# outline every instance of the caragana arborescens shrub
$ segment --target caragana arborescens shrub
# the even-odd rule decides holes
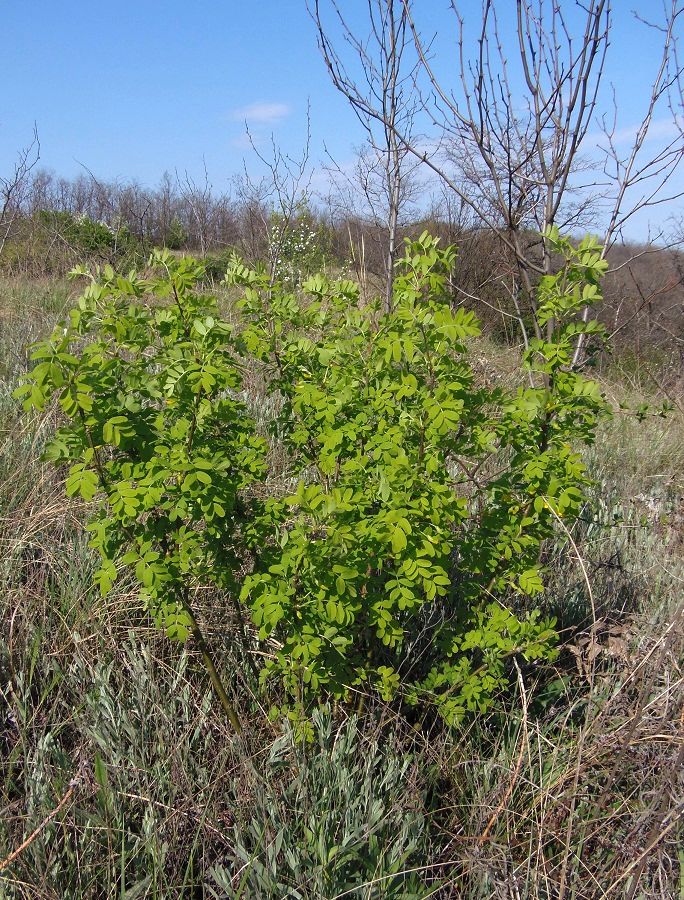
[[[51,441],[46,455],[56,463],[69,462],[66,493],[98,502],[90,525],[91,545],[100,551],[102,562],[97,576],[103,596],[108,593],[122,566],[132,570],[152,614],[171,637],[184,641],[191,631],[198,641],[217,692],[234,725],[238,723],[206,647],[191,604],[194,589],[210,584],[236,595],[235,574],[244,556],[240,526],[253,515],[243,489],[264,474],[265,444],[256,435],[243,405],[234,396],[241,382],[231,349],[231,328],[217,316],[216,301],[193,291],[205,271],[191,259],[178,260],[163,250],[150,259],[156,273],[150,278],[117,275],[109,265],[95,279],[83,270],[74,273],[91,278],[68,322],[57,326],[50,340],[34,346],[35,366],[25,384],[16,391],[26,406],[41,409],[54,397],[68,420]]]
[[[597,247],[588,239],[577,249],[554,232],[548,236],[566,262],[560,272],[540,284],[538,316],[549,336],[532,342],[523,362],[532,386],[513,391],[478,386],[468,361],[468,340],[479,333],[474,314],[450,306],[446,288],[456,254],[425,234],[408,248],[395,282],[393,311],[383,315],[379,303],[360,308],[357,285],[312,277],[298,295],[272,289],[265,277],[235,262],[227,279],[244,287],[244,352],[262,361],[267,383],[285,399],[277,425],[300,477],[296,492],[270,500],[254,526],[254,543],[260,547],[258,567],[245,580],[240,599],[250,607],[261,638],[277,637],[279,649],[265,664],[263,677],[280,676],[293,697],[329,692],[342,697],[372,687],[387,701],[398,693],[410,703],[434,702],[448,722],[456,721],[468,710],[484,710],[505,681],[507,664],[516,653],[531,659],[553,656],[554,626],[535,611],[516,615],[516,595],[536,595],[544,589],[538,562],[542,541],[552,534],[558,517],[572,518],[578,511],[586,475],[572,442],[589,441],[605,405],[597,386],[569,368],[577,333],[600,331],[600,325],[581,321],[580,310],[597,297],[604,265]]]
[[[530,385],[514,390],[478,384],[468,361],[468,341],[479,332],[474,314],[451,307],[446,286],[456,255],[425,234],[408,246],[396,278],[393,311],[383,314],[380,303],[360,306],[356,284],[314,276],[294,293],[234,260],[226,278],[242,289],[242,322],[236,334],[219,317],[215,301],[195,292],[203,267],[161,252],[153,257],[154,277],[118,276],[109,268],[92,280],[67,324],[33,351],[37,364],[20,392],[26,406],[42,406],[55,394],[68,420],[49,449],[51,458],[71,464],[66,491],[100,501],[90,530],[103,559],[99,580],[105,593],[123,567],[132,569],[155,616],[173,638],[194,634],[213,669],[190,603],[194,588],[214,584],[248,610],[264,648],[262,679],[285,687],[287,715],[303,722],[307,702],[331,695],[344,701],[372,690],[388,701],[435,705],[447,722],[456,722],[469,710],[485,710],[507,679],[512,658],[547,659],[554,655],[554,626],[523,600],[544,590],[538,554],[559,519],[577,515],[586,476],[573,444],[590,441],[605,404],[596,385],[570,368],[576,335],[601,330],[597,324],[582,322],[581,309],[597,298],[604,264],[590,239],[576,248],[554,232],[548,236],[565,262],[558,274],[541,280],[537,313],[548,337],[531,341],[523,363]],[[238,397],[241,365],[257,366],[282,407],[273,430],[283,440],[297,487],[258,501],[249,484],[265,475],[266,451]]]

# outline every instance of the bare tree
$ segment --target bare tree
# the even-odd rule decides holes
[[[247,225],[247,235],[252,244],[252,257],[256,259],[266,253],[269,267],[271,284],[275,283],[282,253],[289,235],[299,213],[307,206],[311,191],[312,170],[309,163],[310,155],[310,111],[307,109],[307,122],[305,143],[300,156],[295,157],[283,151],[277,144],[272,134],[270,141],[270,152],[262,152],[245,121],[245,131],[253,152],[265,169],[265,174],[259,179],[254,179],[248,172],[245,163],[243,176],[236,181],[237,192],[243,208],[243,225]]]
[[[602,231],[605,252],[621,237],[625,224],[637,214],[680,196],[666,188],[684,156],[684,136],[681,129],[682,97],[677,38],[684,8],[680,0],[665,0],[660,22],[641,20],[644,27],[658,32],[661,49],[648,82],[651,86],[641,122],[633,130],[627,145],[616,140],[618,122],[599,105],[605,90],[613,11],[610,0],[514,0],[482,0],[473,46],[475,53],[469,57],[464,3],[451,0],[457,65],[450,81],[436,61],[431,43],[423,40],[410,0],[401,1],[421,70],[421,113],[436,131],[435,149],[429,152],[371,96],[363,96],[339,68],[331,38],[323,32],[320,44],[333,82],[355,108],[393,132],[400,146],[429,168],[471,210],[481,226],[493,231],[515,262],[517,276],[510,290],[510,300],[521,313],[523,303],[535,314],[534,284],[537,277],[552,270],[552,259],[545,239],[537,237],[553,224],[566,231],[589,226]],[[647,144],[656,115],[664,112],[672,117],[674,133],[664,146]],[[591,132],[597,121],[605,136],[597,151]],[[542,333],[533,314],[535,331]]]
[[[153,218],[153,236],[156,244],[166,246],[174,228],[182,227],[182,218],[180,198],[176,183],[169,172],[164,171],[154,195]]]
[[[30,183],[30,175],[40,158],[40,142],[35,125],[31,142],[19,151],[12,172],[6,176],[0,176],[0,256],[2,255],[5,245],[17,218],[20,214]]]
[[[328,163],[323,167],[329,178],[329,188],[324,198],[333,221],[348,223],[347,233],[355,245],[348,248],[354,258],[358,256],[358,241],[362,236],[364,243],[364,259],[369,271],[384,281],[386,308],[391,298],[394,266],[402,232],[420,216],[419,196],[421,187],[414,173],[419,165],[414,162],[410,170],[404,165],[398,179],[388,175],[386,154],[368,142],[357,149],[353,165],[340,165],[326,148]]]
[[[358,154],[355,178],[375,224],[384,218],[385,236],[384,263],[386,308],[391,310],[394,272],[402,212],[409,204],[415,183],[411,177],[417,165],[406,144],[414,139],[413,124],[417,106],[415,87],[418,58],[409,59],[410,39],[408,8],[401,0],[367,0],[366,5],[369,34],[363,38],[356,35],[347,23],[336,0],[329,0],[329,5],[340,27],[351,57],[361,64],[360,78],[355,78],[330,39],[321,11],[321,0],[314,0],[310,10],[317,27],[319,44],[334,83],[348,98],[367,135],[368,146]]]
[[[176,172],[176,177],[181,199],[190,212],[194,243],[196,244],[202,256],[206,256],[211,239],[211,214],[214,203],[212,183],[210,183],[205,161],[203,159],[203,182],[198,182],[186,171],[182,179]]]

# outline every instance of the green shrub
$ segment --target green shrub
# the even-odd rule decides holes
[[[200,261],[204,269],[206,279],[211,282],[220,282],[225,276],[226,271],[234,255],[233,249],[208,254]]]
[[[180,250],[186,244],[188,237],[183,225],[178,218],[172,220],[166,233],[164,242],[167,249],[172,250]]]
[[[114,247],[115,237],[113,230],[103,223],[93,221],[86,216],[75,216],[68,212],[64,211],[41,210],[38,214],[39,223],[51,231],[56,231],[75,249],[86,254],[109,252]]]
[[[467,359],[467,339],[479,332],[473,313],[450,309],[445,292],[454,253],[425,235],[408,249],[395,285],[394,311],[381,315],[377,304],[359,310],[357,287],[350,282],[329,282],[317,275],[303,285],[304,296],[270,289],[267,278],[236,263],[228,277],[245,288],[244,314],[250,322],[242,334],[245,351],[263,360],[266,381],[286,399],[278,424],[298,470],[314,476],[300,480],[297,493],[268,502],[254,540],[261,548],[259,566],[245,581],[242,594],[264,639],[275,635],[283,647],[264,667],[263,676],[279,674],[294,697],[323,688],[341,697],[371,686],[387,701],[398,693],[411,703],[433,701],[448,721],[457,721],[466,710],[484,710],[506,679],[506,663],[519,652],[531,659],[552,656],[553,624],[502,603],[507,595],[533,595],[543,590],[538,560],[542,540],[551,535],[558,517],[576,515],[582,495],[583,467],[569,443],[576,439],[590,440],[603,404],[597,385],[568,370],[574,337],[581,331],[598,332],[598,326],[577,321],[577,311],[597,293],[602,264],[595,247],[587,240],[578,251],[557,237],[557,246],[568,261],[561,273],[541,283],[538,316],[551,326],[551,340],[533,342],[524,365],[539,385],[513,393],[476,387]],[[269,540],[275,522],[279,539]]]
[[[65,211],[42,210],[37,214],[40,225],[51,234],[58,233],[63,242],[67,244],[71,251],[81,257],[95,257],[113,262],[124,257],[132,258],[138,248],[138,243],[127,226],[113,227],[103,222],[97,222],[84,215],[74,215]]]
[[[191,259],[176,261],[164,250],[152,259],[162,274],[157,279],[122,278],[107,266],[98,280],[92,280],[66,326],[58,326],[51,341],[37,346],[32,357],[39,362],[20,393],[27,395],[27,405],[41,407],[54,392],[71,424],[58,430],[48,452],[50,460],[71,462],[66,492],[92,501],[99,492],[106,498],[89,526],[92,546],[99,549],[103,560],[97,576],[103,595],[109,592],[121,565],[132,567],[152,614],[171,637],[184,640],[191,631],[204,644],[190,602],[195,586],[210,584],[235,592],[235,575],[244,555],[240,548],[240,524],[249,513],[249,504],[239,496],[242,489],[263,472],[263,444],[254,435],[242,404],[225,392],[238,387],[240,380],[229,346],[230,327],[216,318],[215,303],[190,291],[204,273]],[[227,711],[233,716],[207,653],[206,662]],[[71,346],[82,336],[93,337],[75,357]],[[145,294],[152,302],[140,302]]]
[[[523,362],[531,386],[516,391],[478,386],[468,363],[468,340],[479,332],[473,314],[451,309],[445,289],[456,254],[425,234],[408,246],[395,283],[394,310],[383,315],[379,302],[360,308],[356,285],[313,276],[296,293],[235,261],[227,279],[244,290],[242,330],[236,335],[218,316],[215,300],[194,292],[205,273],[202,266],[160,251],[153,256],[154,278],[118,277],[110,267],[93,279],[67,323],[34,350],[35,368],[18,393],[27,408],[41,407],[54,395],[69,420],[50,445],[49,458],[70,464],[67,493],[99,501],[89,530],[103,560],[97,578],[105,595],[123,567],[133,571],[153,615],[173,638],[196,637],[226,712],[233,715],[200,632],[192,602],[194,589],[214,586],[248,610],[263,645],[262,681],[278,680],[288,697],[282,708],[307,737],[313,733],[304,713],[308,703],[326,695],[345,701],[370,690],[385,700],[437,708],[449,724],[490,705],[517,654],[531,660],[553,658],[554,623],[525,608],[525,598],[543,591],[539,552],[560,519],[576,517],[587,476],[572,443],[590,442],[605,405],[597,386],[570,368],[576,335],[601,331],[579,317],[584,306],[598,298],[603,261],[590,239],[575,248],[556,234],[549,236],[566,261],[559,273],[541,280],[537,313],[549,336],[532,342]],[[244,361],[258,365],[269,390],[283,398],[276,425],[285,442],[298,488],[267,497],[250,486],[266,475],[266,451],[237,395]]]

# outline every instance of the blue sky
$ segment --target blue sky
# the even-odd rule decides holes
[[[300,144],[309,96],[318,134],[337,130],[344,105],[335,102],[337,116],[330,108],[336,97],[325,81],[325,73],[316,48],[314,31],[303,2],[249,2],[122,0],[112,3],[77,0],[33,0],[8,4],[3,13],[2,97],[0,103],[1,162],[5,164],[30,133],[34,119],[38,125],[44,164],[67,176],[79,172],[81,162],[102,177],[136,177],[145,183],[154,183],[165,169],[200,171],[203,157],[216,185],[239,169],[244,150],[241,140],[243,114],[247,113],[257,134],[273,131],[286,145]]]
[[[3,8],[2,91],[0,95],[0,171],[7,171],[16,152],[30,136],[35,120],[42,144],[42,166],[71,177],[87,167],[101,178],[133,178],[153,186],[165,170],[200,174],[205,159],[211,182],[218,189],[226,189],[246,158],[249,169],[256,165],[244,140],[244,118],[248,118],[255,138],[262,142],[272,134],[285,151],[297,153],[303,146],[308,102],[311,107],[312,161],[323,161],[323,141],[341,164],[347,164],[364,136],[351,110],[331,86],[317,47],[315,31],[303,0],[193,0],[119,0],[109,3],[80,0],[16,0]],[[617,1],[609,74],[617,88],[621,111],[620,127],[627,131],[636,123],[650,68],[656,63],[656,37],[634,23],[629,11],[634,6],[651,13],[653,0]],[[447,74],[454,60],[453,19],[448,12],[448,0],[419,0],[415,6],[426,33],[441,31],[436,45],[441,73]],[[362,23],[366,0],[343,0],[342,6],[352,26]],[[461,7],[477,18],[480,0],[466,0]],[[668,131],[667,116],[660,118],[656,127]]]

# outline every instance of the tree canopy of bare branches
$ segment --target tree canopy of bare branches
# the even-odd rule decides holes
[[[350,75],[343,59],[331,41],[323,25],[320,0],[313,0],[309,10],[318,27],[319,43],[335,84],[343,89],[367,135],[367,146],[359,152],[354,174],[355,187],[359,189],[374,225],[384,224],[384,244],[385,306],[389,309],[392,303],[393,272],[397,254],[398,232],[404,211],[409,208],[416,189],[415,177],[416,161],[409,151],[408,142],[413,139],[413,128],[418,102],[415,88],[419,62],[415,54],[411,57],[409,18],[402,0],[365,0],[365,15],[368,34],[358,36],[348,24],[338,0],[330,0],[330,7],[350,54],[360,63],[362,77],[358,82]]]
[[[510,298],[522,322],[523,301],[534,315],[534,280],[551,269],[552,261],[543,236],[549,225],[568,232],[591,229],[601,234],[605,253],[623,237],[625,226],[637,216],[680,197],[673,178],[684,157],[682,74],[678,43],[684,12],[682,0],[665,0],[655,15],[649,2],[647,15],[634,14],[649,38],[658,37],[659,51],[643,63],[648,86],[640,120],[626,129],[619,125],[619,113],[609,81],[611,53],[620,52],[611,43],[616,11],[610,0],[482,0],[476,17],[471,3],[451,0],[448,7],[451,18],[440,31],[451,34],[450,64],[446,67],[431,38],[423,37],[419,5],[401,0],[401,15],[418,67],[412,74],[421,125],[430,137],[415,137],[415,108],[410,123],[389,113],[381,92],[366,89],[382,66],[378,55],[370,61],[365,45],[345,27],[339,40],[323,12],[324,5],[337,12],[336,0],[316,0],[314,11],[322,54],[333,84],[346,97],[359,117],[378,123],[392,138],[398,148],[424,164],[471,213],[478,227],[494,232],[511,261]],[[651,141],[655,120],[665,115],[673,123],[666,140]],[[351,70],[342,59],[345,43],[355,65]],[[387,39],[379,45],[398,55]],[[364,76],[354,75],[360,63]],[[633,15],[622,7],[618,15]]]
[[[37,130],[34,126],[32,140],[18,152],[16,161],[12,171],[6,176],[0,176],[0,257],[16,220],[20,213],[25,200],[30,181],[30,175],[40,159],[40,143]]]

